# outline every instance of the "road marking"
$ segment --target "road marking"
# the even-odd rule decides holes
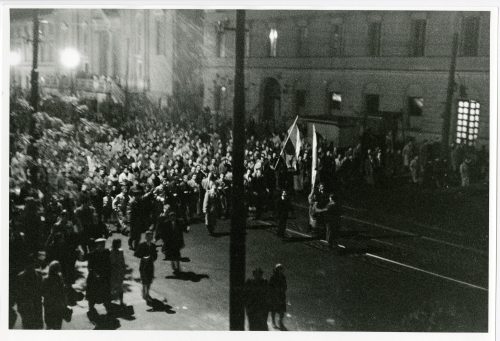
[[[457,244],[438,239],[433,238],[419,235],[414,233],[408,232],[376,223],[371,222],[361,219],[351,217],[347,216],[343,216],[344,219],[353,221],[358,222],[363,224],[375,226],[389,231],[398,233],[413,237],[418,237],[425,240],[432,241],[432,242],[447,245],[456,248],[469,251],[480,255],[487,256],[489,253],[474,248],[459,244]]]
[[[472,288],[482,290],[488,292],[488,289],[483,287],[466,282],[462,281],[446,276],[442,275],[422,269],[406,264],[402,263],[386,258],[382,257],[369,253],[365,253],[365,255],[374,258],[391,263],[417,271],[424,273],[450,281],[471,287]]]

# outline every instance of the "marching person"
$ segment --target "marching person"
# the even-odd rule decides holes
[[[42,285],[43,302],[45,323],[48,330],[49,329],[60,330],[62,326],[62,321],[67,309],[66,289],[64,283],[61,272],[61,266],[59,262],[55,260],[50,263],[48,271],[48,277],[43,280]]]
[[[283,321],[286,310],[286,297],[287,283],[286,278],[283,272],[283,266],[277,263],[270,278],[269,283],[270,292],[269,296],[270,302],[270,308],[273,327],[278,328],[282,330],[286,330]],[[279,316],[279,326],[276,325],[275,316],[277,313]]]
[[[337,199],[336,199],[334,194],[329,194],[329,201],[326,208],[325,218],[326,236],[326,240],[330,248],[336,247],[337,245],[338,232],[341,224],[341,206]]]
[[[263,272],[261,268],[258,268],[253,271],[253,278],[248,280],[245,284],[245,309],[247,314],[249,325],[249,331],[268,331],[267,321],[269,311],[268,304],[269,286],[267,280],[263,278]]]
[[[164,245],[165,259],[171,261],[172,268],[175,275],[179,274],[181,272],[180,265],[180,260],[181,256],[180,251],[185,246],[183,233],[186,225],[183,219],[178,217],[176,212],[172,209],[168,214],[169,218],[166,223],[163,227],[163,237]]]
[[[86,295],[89,305],[88,317],[92,320],[93,316],[97,314],[95,307],[95,304],[104,304],[107,312],[109,314],[111,305],[110,292],[110,275],[111,271],[110,252],[109,250],[105,248],[106,239],[100,238],[95,241],[95,248],[87,255],[88,263],[87,291]]]
[[[24,270],[17,275],[16,288],[16,295],[17,309],[21,317],[23,329],[43,329],[42,298],[42,277],[39,271],[35,267],[35,260],[33,255],[29,255],[26,259]]]
[[[205,224],[208,231],[211,236],[213,236],[216,225],[218,210],[219,200],[217,192],[215,183],[211,183],[209,190],[206,191],[204,200],[203,205],[203,212],[205,215]]]
[[[283,189],[281,196],[276,204],[276,213],[278,224],[278,228],[277,235],[281,238],[286,238],[286,231],[287,221],[289,214],[292,210],[292,206],[290,200],[289,200],[287,191]]]
[[[140,258],[140,264],[139,268],[142,285],[142,296],[144,300],[149,303],[152,299],[149,293],[150,289],[154,276],[154,263],[157,258],[157,253],[156,246],[153,242],[153,232],[149,230],[145,232],[145,241],[139,244],[134,254],[136,258]]]
[[[114,299],[118,298],[122,307],[124,305],[123,296],[123,282],[125,277],[126,267],[123,250],[121,248],[122,243],[120,239],[117,238],[112,241],[112,248],[110,254],[110,263],[111,265],[110,282],[111,297]]]

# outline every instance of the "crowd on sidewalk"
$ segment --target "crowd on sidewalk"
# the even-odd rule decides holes
[[[232,181],[232,138],[228,122],[220,123],[216,129],[196,129],[193,124],[181,125],[158,121],[150,121],[135,128],[134,133],[111,138],[108,142],[92,142],[86,152],[69,152],[47,162],[40,157],[32,160],[28,169],[22,169],[20,159],[29,153],[23,149],[11,154],[11,173],[26,181],[11,186],[10,201],[10,255],[9,259],[11,323],[20,314],[24,329],[43,328],[43,320],[48,329],[60,329],[63,319],[69,319],[67,306],[77,299],[71,288],[75,281],[75,264],[78,259],[89,261],[86,296],[89,303],[89,319],[95,314],[94,304],[104,303],[108,311],[113,298],[124,304],[122,284],[126,267],[119,239],[114,240],[111,251],[105,248],[105,243],[114,231],[128,236],[128,246],[140,260],[140,274],[145,302],[151,303],[149,291],[154,278],[154,264],[157,257],[156,243],[161,240],[165,259],[171,261],[174,274],[182,273],[180,262],[185,233],[189,232],[191,224],[199,219],[204,221],[208,235],[217,235],[217,220],[230,217]],[[432,169],[431,182],[440,187],[447,185],[447,174],[460,174],[462,186],[468,185],[474,169],[478,169],[478,177],[487,170],[487,156],[483,152],[471,153],[454,146],[451,156],[451,167],[436,157],[431,144],[424,143],[418,147],[409,141],[400,152],[388,144],[380,146],[361,143],[354,147],[340,149],[322,140],[318,149],[317,186],[311,186],[311,146],[306,142],[297,158],[281,153],[287,133],[259,136],[254,126],[247,129],[244,184],[246,208],[259,220],[266,211],[272,211],[278,223],[278,235],[286,239],[286,221],[291,210],[290,197],[309,194],[310,224],[313,231],[335,245],[335,232],[340,224],[341,207],[339,203],[341,190],[362,181],[368,186],[382,185],[392,177],[409,172],[413,183],[427,183],[428,167]],[[251,287],[261,279],[257,271],[255,281],[250,281],[248,295],[258,295],[259,289]],[[252,315],[253,304],[251,299],[246,305],[250,320],[263,312]],[[42,276],[38,270],[48,264],[48,276]],[[275,311],[280,314],[280,324],[283,318],[283,306]]]

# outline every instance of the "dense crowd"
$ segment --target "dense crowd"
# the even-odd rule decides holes
[[[151,120],[135,127],[134,132],[111,137],[103,141],[87,141],[77,138],[59,138],[58,144],[75,144],[75,150],[46,160],[40,150],[25,169],[23,159],[28,150],[19,150],[11,154],[11,175],[24,180],[10,189],[10,297],[11,316],[16,316],[14,306],[22,317],[23,329],[43,328],[42,309],[47,329],[60,329],[63,319],[68,320],[68,306],[78,297],[71,289],[76,280],[75,265],[77,260],[87,260],[89,271],[86,290],[90,319],[95,312],[94,304],[103,303],[108,311],[114,298],[124,304],[122,284],[126,268],[120,239],[113,240],[111,251],[105,248],[105,242],[115,232],[128,236],[128,246],[140,260],[140,272],[144,300],[151,302],[149,290],[154,277],[154,264],[157,258],[156,243],[161,240],[161,250],[176,274],[181,273],[181,251],[184,246],[184,233],[190,232],[190,223],[203,220],[209,235],[217,235],[217,220],[230,217],[232,182],[232,138],[229,122],[219,122],[217,129],[196,128],[193,123],[175,124]],[[287,215],[292,210],[291,199],[300,200],[308,195],[311,230],[334,246],[341,215],[340,194],[354,184],[364,183],[368,186],[385,186],[395,177],[408,177],[412,183],[441,188],[449,186],[458,178],[464,187],[472,180],[487,177],[487,155],[485,151],[471,152],[460,146],[453,146],[450,160],[439,158],[435,143],[425,142],[417,146],[411,141],[398,151],[389,137],[383,144],[363,142],[352,148],[339,148],[326,141],[319,141],[316,187],[311,184],[312,147],[306,142],[297,158],[282,152],[287,133],[260,136],[254,127],[248,127],[245,154],[245,203],[249,214],[259,219],[267,212],[272,212],[278,224],[278,236],[285,238]],[[279,298],[282,303],[287,281],[280,277]],[[43,277],[37,270],[48,265],[48,276]],[[281,325],[283,309],[281,302],[275,312],[280,314]],[[258,270],[255,274],[258,283],[261,277]],[[249,289],[256,283],[249,281]],[[81,143],[86,149],[78,149]]]

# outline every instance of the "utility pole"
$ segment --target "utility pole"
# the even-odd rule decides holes
[[[244,330],[245,322],[244,297],[243,298],[246,270],[246,216],[243,198],[244,194],[243,180],[244,170],[243,162],[245,145],[246,141],[245,136],[245,109],[244,76],[245,28],[245,10],[236,10],[236,51],[234,93],[233,132],[233,149],[232,153],[233,165],[233,189],[232,193],[233,205],[231,222],[230,243],[230,330]]]
[[[33,48],[32,66],[31,75],[31,105],[34,109],[34,113],[38,111],[39,95],[38,68],[38,61],[39,39],[39,9],[33,9],[33,42],[32,40]],[[32,124],[34,127],[34,122]]]
[[[441,150],[443,158],[447,158],[449,150],[450,129],[453,101],[453,97],[455,89],[455,77],[456,63],[458,48],[458,34],[456,31],[453,36],[451,61],[450,66],[448,82],[447,93],[445,108],[443,115],[442,137],[442,141]]]

